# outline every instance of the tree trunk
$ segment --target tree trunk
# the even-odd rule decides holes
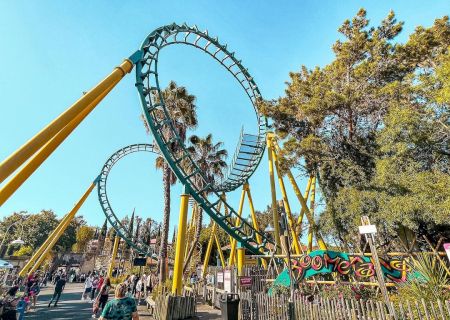
[[[203,208],[199,207],[198,207],[195,233],[193,241],[189,251],[186,257],[186,261],[184,263],[183,269],[183,273],[185,273],[188,267],[191,258],[199,240],[200,235],[202,227]]]
[[[170,186],[171,170],[167,163],[164,163],[163,181],[164,193],[164,213],[161,240],[158,262],[159,266],[159,283],[162,284],[165,282],[167,274],[166,265],[166,261],[168,248],[168,239],[170,216]]]

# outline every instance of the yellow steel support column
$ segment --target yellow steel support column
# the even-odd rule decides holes
[[[208,265],[212,249],[214,241],[215,232],[216,228],[216,224],[214,221],[212,224],[211,232],[207,248],[204,259],[202,271],[202,278],[204,278],[206,274],[206,272]]]
[[[73,208],[68,214],[68,216],[65,222],[54,236],[48,245],[39,257],[34,265],[29,272],[30,274],[36,271],[40,266],[48,254],[52,249],[61,236],[67,228],[74,217],[80,208],[95,186],[97,181],[94,181]]]
[[[327,250],[327,247],[322,237],[318,231],[314,220],[308,207],[305,199],[301,193],[295,180],[291,172],[287,170],[287,174],[290,181],[293,187],[295,193],[302,207],[305,211],[305,214],[308,220],[308,221],[313,228],[315,236],[316,236],[319,247],[323,250]]]
[[[66,126],[60,131],[37,152],[14,177],[3,186],[0,190],[0,206],[14,193],[55,150],[86,117],[89,113],[114,86],[110,86],[107,90],[100,95],[94,102],[79,114]]]
[[[278,206],[276,196],[276,191],[274,173],[273,150],[273,142],[272,140],[275,135],[271,132],[267,132],[267,148],[269,167],[270,182],[271,192],[271,202],[273,217],[274,237],[277,248],[275,253],[280,253],[281,246],[280,239]]]
[[[244,183],[242,191],[239,206],[237,214],[239,215],[236,219],[235,226],[237,226],[241,223],[241,219],[240,219],[242,214],[244,201],[247,188],[248,188],[248,183]],[[235,263],[236,243],[237,243],[234,237],[231,241],[231,248],[229,260],[229,266],[231,266]]]
[[[242,276],[243,275],[243,271],[245,264],[245,248],[244,248],[240,246],[239,247],[237,250],[237,264],[238,276]]]
[[[185,191],[181,196],[179,219],[178,228],[176,248],[174,269],[172,290],[172,294],[177,295],[181,295],[182,291],[182,279],[183,273],[184,255],[186,247],[185,239],[186,233],[186,229],[188,210],[189,199],[189,195]]]
[[[311,214],[313,222],[314,220],[315,200],[315,196],[316,180],[315,175],[313,178],[311,192],[310,207],[309,207]],[[313,244],[313,231],[314,233],[313,226],[315,224],[310,224],[308,232],[308,252],[309,254],[312,250]]]
[[[295,254],[300,254],[302,251],[298,240],[298,236],[295,230],[295,224],[292,215],[284,183],[282,175],[279,166],[277,155],[274,148],[273,147],[272,152],[274,161],[277,173],[279,185],[282,193],[284,207],[286,212],[288,222],[291,233],[292,240]]]
[[[305,214],[305,210],[302,205],[302,207],[297,221],[296,228],[297,235],[298,234],[300,234],[304,216]],[[311,175],[308,179],[308,180],[304,196],[304,197],[306,201],[309,197],[309,195],[311,187],[312,176]]]
[[[0,164],[0,183],[2,182],[18,168],[57,133],[72,121],[75,117],[86,109],[100,96],[106,91],[111,90],[127,73],[131,72],[133,65],[132,61],[126,58],[121,65],[115,68],[111,74],[109,75],[96,86],[84,95],[70,107],[21,147],[17,150]],[[100,98],[97,102],[97,104],[102,100]]]
[[[248,199],[251,216],[253,227],[255,230],[259,232],[259,226],[257,221],[253,203],[252,197],[249,185],[247,187],[247,197]],[[256,239],[258,244],[260,244],[263,242],[259,233],[256,233]],[[267,268],[267,264],[265,260],[266,259],[261,259],[262,263],[264,268]],[[262,249],[259,251],[263,251]]]
[[[60,231],[63,226],[70,217],[69,214],[66,214],[55,229],[53,230],[45,241],[32,256],[30,259],[18,274],[22,278],[32,266],[42,254],[44,251],[48,246],[52,240]]]
[[[217,234],[214,234],[215,241],[219,255],[221,262],[222,267],[225,268],[226,264],[226,263],[221,247],[220,242],[218,238]]]
[[[196,210],[196,208],[197,204],[195,202],[192,208],[191,220],[188,224],[188,227],[186,237],[186,245],[189,246],[193,240],[195,231]],[[187,255],[189,250],[185,250],[184,260],[188,259],[187,258]]]
[[[120,237],[116,234],[114,242],[113,250],[112,255],[109,266],[108,271],[108,277],[111,278],[115,263],[115,258],[116,260],[119,245],[120,241]]]

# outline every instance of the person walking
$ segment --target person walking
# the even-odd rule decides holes
[[[99,280],[97,276],[94,276],[92,284],[92,287],[90,297],[91,302],[94,301],[95,294],[97,290],[97,285],[98,287]]]
[[[31,299],[31,306],[34,308],[36,308],[36,304],[38,296],[41,290],[40,289],[39,282],[39,278],[36,278],[34,282],[32,284],[28,291],[28,293]]]
[[[145,287],[145,282],[144,277],[141,277],[138,281],[136,285],[136,295],[135,297],[138,301],[138,303],[136,304],[140,305],[143,295]]]
[[[108,302],[103,310],[101,315],[100,320],[139,320],[139,316],[137,312],[137,308],[135,300],[133,298],[126,295],[127,291],[127,285],[123,283],[116,286],[115,293],[115,299]]]
[[[146,277],[145,281],[146,289],[146,297],[147,297],[151,294],[152,290],[152,275],[151,273],[147,276]]]
[[[111,289],[111,285],[109,277],[106,277],[103,282],[103,284],[99,291],[99,293],[94,304],[93,309],[93,313],[92,318],[96,318],[99,310],[103,310],[108,300],[109,294],[109,290]]]
[[[93,283],[93,279],[91,275],[90,275],[85,279],[84,286],[84,290],[82,295],[81,300],[85,300],[89,297],[92,290]]]
[[[54,292],[52,298],[47,306],[50,307],[52,302],[55,301],[54,303],[54,307],[57,307],[57,304],[65,287],[66,283],[66,280],[65,275],[62,275],[57,281],[55,284]]]

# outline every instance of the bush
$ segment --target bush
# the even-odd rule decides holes
[[[23,246],[17,250],[13,252],[13,256],[27,256],[32,254],[33,252],[33,248],[30,246]]]

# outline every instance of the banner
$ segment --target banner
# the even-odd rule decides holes
[[[368,278],[376,275],[372,257],[360,255],[349,254],[341,252],[322,250],[317,250],[298,258],[293,261],[293,270],[299,273],[299,279],[306,278],[319,274],[336,272],[342,275],[347,275],[351,273],[360,278]],[[403,263],[403,259],[393,259],[385,260],[380,258],[379,260],[381,265],[382,271],[386,278],[395,282],[402,282],[406,280],[407,271],[411,270],[406,263]]]

